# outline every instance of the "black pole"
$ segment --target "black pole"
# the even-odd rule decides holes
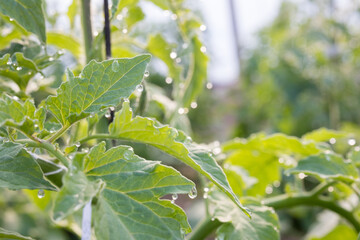
[[[236,55],[238,59],[238,65],[240,66],[241,57],[241,53],[240,40],[238,28],[236,11],[235,6],[235,4],[233,0],[228,0],[229,2],[229,6],[231,21],[231,25],[233,33],[235,44],[236,51]]]
[[[111,57],[111,47],[110,30],[110,26],[109,13],[108,0],[104,0],[104,12],[105,24],[104,28],[105,44],[106,55],[106,59],[110,59]]]

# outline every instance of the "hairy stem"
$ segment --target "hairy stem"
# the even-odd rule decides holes
[[[62,129],[60,129],[53,135],[47,140],[51,143],[55,142],[59,137],[60,137],[69,129],[71,125],[69,124],[65,124],[65,125],[60,128]]]
[[[223,224],[223,223],[219,221],[216,219],[212,220],[211,218],[206,218],[198,224],[191,234],[188,239],[191,240],[201,240],[205,239],[208,235],[214,231]]]
[[[40,141],[24,140],[16,140],[16,143],[24,144],[28,147],[31,147],[44,149],[46,150],[54,156],[61,162],[62,162],[64,166],[69,167],[69,161],[64,155],[61,151],[55,148],[54,145],[47,141],[39,140]]]
[[[86,63],[88,63],[91,59],[91,53],[93,37],[92,34],[91,14],[90,11],[90,0],[81,0],[81,17],[83,33],[84,42],[86,59]]]

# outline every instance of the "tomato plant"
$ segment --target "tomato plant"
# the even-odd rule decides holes
[[[103,5],[105,20],[104,31],[96,35],[93,30],[90,12],[90,1],[73,1],[68,10],[72,34],[62,34],[46,30],[45,26],[56,22],[49,13],[45,21],[44,3],[39,0],[11,0],[0,2],[1,24],[4,35],[1,40],[0,77],[1,88],[0,109],[0,187],[24,192],[32,202],[45,212],[54,224],[64,227],[74,239],[153,239],[204,239],[214,231],[218,239],[280,239],[280,222],[276,210],[305,205],[329,210],[338,214],[340,223],[330,230],[328,237],[345,230],[352,237],[356,237],[360,227],[358,216],[358,153],[357,140],[350,133],[321,129],[307,134],[300,138],[279,134],[270,135],[256,134],[247,139],[235,139],[224,143],[202,144],[195,143],[190,136],[190,125],[186,114],[190,108],[196,108],[196,101],[206,82],[207,55],[201,39],[202,24],[195,13],[186,8],[182,0],[167,1],[149,0],[153,6],[166,12],[175,31],[148,34],[139,27],[146,17],[141,1],[113,1],[110,11],[106,0]],[[190,199],[199,198],[200,192],[206,209],[205,218],[192,231],[185,213],[176,203],[179,194],[187,194]],[[189,166],[199,174],[202,181],[196,184],[172,166],[169,157]],[[151,58],[168,66],[164,82],[172,88],[163,88],[149,75],[157,72],[157,64],[151,65]],[[14,239],[31,239],[13,231],[0,228],[0,237]],[[81,15],[83,38],[82,44],[71,35],[77,32],[75,21],[77,15]],[[154,152],[166,154],[154,162]],[[351,209],[344,204],[351,201]],[[73,66],[64,70],[64,66]],[[31,237],[45,238],[39,235]]]

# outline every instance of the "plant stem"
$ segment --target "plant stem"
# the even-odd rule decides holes
[[[93,134],[95,135],[91,135],[79,140],[79,143],[82,144],[93,139],[121,139],[120,137],[114,136],[107,134]]]
[[[106,59],[110,59],[112,55],[111,54],[111,43],[110,26],[109,13],[108,4],[108,0],[104,0],[104,8],[103,6],[104,13],[104,17],[105,23],[104,27],[105,45],[106,55]]]
[[[88,63],[91,59],[91,55],[92,43],[93,39],[92,32],[91,15],[90,10],[90,0],[81,0],[81,15],[83,34],[84,42],[86,59],[86,63]]]
[[[218,219],[211,220],[211,218],[206,218],[198,224],[191,234],[188,239],[191,240],[202,240],[206,238],[206,237],[220,226],[223,224],[223,223],[217,220]]]
[[[302,205],[311,206],[316,206],[328,209],[338,214],[344,218],[350,223],[351,223],[358,233],[360,230],[360,224],[351,211],[346,210],[337,204],[333,202],[315,194],[309,194],[299,193],[297,194],[291,194],[293,195],[286,194],[267,199],[264,202],[264,204],[277,210],[278,209],[289,208]]]
[[[16,143],[25,144],[29,147],[40,148],[47,150],[47,151],[53,155],[60,161],[68,168],[69,166],[69,160],[65,157],[63,153],[54,147],[51,143],[47,141],[43,141],[21,140],[16,140]]]
[[[55,141],[65,133],[71,125],[69,124],[65,124],[65,125],[61,127],[62,128],[58,130],[60,131],[58,131],[47,140],[51,143],[53,143]]]

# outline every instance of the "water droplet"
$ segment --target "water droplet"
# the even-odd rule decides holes
[[[331,187],[328,187],[328,192],[333,192],[334,191],[334,187],[333,186],[329,186]]]
[[[143,90],[143,86],[144,85],[140,84],[136,86],[136,90],[141,93]]]
[[[175,59],[177,57],[177,53],[173,51],[170,53],[170,58],[173,59]]]
[[[186,230],[182,228],[181,227],[180,232],[181,236],[184,237],[186,232]]]
[[[128,33],[128,29],[124,28],[122,31],[122,33],[127,34]]]
[[[190,107],[194,109],[197,108],[197,106],[198,106],[196,102],[191,102],[190,106],[192,106]]]
[[[16,67],[17,72],[18,71],[22,70],[22,67],[18,66],[20,67]]]
[[[176,58],[175,61],[177,63],[181,63],[182,59],[181,61],[181,58]]]
[[[330,138],[329,142],[331,143],[329,144],[335,144],[336,143],[336,139],[334,138]]]
[[[188,48],[188,44],[187,43],[183,43],[182,46],[183,49],[187,49]]]
[[[274,181],[273,184],[274,187],[279,187],[280,185],[280,181]]]
[[[20,100],[19,99],[19,97],[15,96],[13,96],[12,99],[16,101]]]
[[[120,15],[117,15],[116,19],[117,17],[117,20],[121,21],[123,19],[123,15],[122,14],[118,14]]]
[[[356,144],[356,140],[354,139],[350,139],[349,138],[348,143],[350,146],[354,146]]]
[[[115,107],[112,106],[110,107],[109,108],[110,111],[115,111]]]
[[[172,201],[170,202],[174,203],[178,198],[178,194],[174,193],[172,196]]]
[[[167,84],[171,84],[173,81],[174,80],[170,77],[166,77],[165,81]]]
[[[358,146],[357,145],[354,149],[354,151],[359,152],[360,151],[360,147]]]
[[[303,173],[299,173],[298,176],[300,179],[305,179],[303,178],[307,177],[307,175]]]
[[[57,53],[57,54],[62,55],[65,53],[65,50],[61,49],[62,50],[58,50]]]
[[[94,33],[94,36],[98,36],[99,34],[96,30]]]
[[[207,28],[206,25],[201,25],[200,27],[200,31],[206,31]]]
[[[15,20],[12,18],[9,19],[11,23],[13,21]]]
[[[89,152],[89,148],[84,148],[83,147],[82,152],[88,153]]]
[[[211,221],[215,221],[215,217],[213,217],[212,216]]]
[[[80,142],[76,142],[75,145],[76,147],[80,147],[81,146]]]
[[[91,114],[90,112],[90,118],[93,118],[95,115],[96,114],[92,112]]]
[[[251,217],[253,213],[252,213],[251,209],[250,209],[246,207],[244,207],[244,210],[248,212]]]
[[[39,199],[43,198],[45,195],[45,193],[43,189],[39,189],[37,195]]]
[[[179,114],[184,114],[185,112],[184,108],[179,108],[178,111]]]
[[[206,192],[204,192],[203,197],[205,199],[209,198],[208,197],[208,193]]]
[[[209,82],[209,83],[206,84],[206,88],[208,89],[212,89],[213,88],[213,84]]]
[[[110,118],[111,117],[111,113],[110,112],[106,112],[105,115],[106,118]]]
[[[133,155],[133,153],[132,148],[127,149],[129,150],[125,150],[124,154],[123,152],[123,157],[127,160],[131,159]]]
[[[10,59],[9,61],[7,61],[6,65],[7,63],[7,65],[11,65],[12,63]]]
[[[191,190],[188,195],[190,199],[195,199],[197,196],[197,190],[195,186],[191,189]]]
[[[204,53],[208,50],[207,49],[205,46],[201,46],[200,49],[201,52]]]
[[[123,101],[127,103],[129,103],[130,102],[128,98],[124,98]]]
[[[145,78],[149,77],[150,74],[149,71],[145,71],[144,74],[144,75]]]
[[[30,71],[26,74],[31,75],[33,73]]]
[[[172,14],[171,17],[172,20],[176,20],[177,19],[177,15],[176,14]]]
[[[112,67],[112,71],[117,72],[119,71],[120,66],[117,60],[114,60],[111,67]]]
[[[191,143],[192,142],[192,138],[189,136],[187,136],[184,142],[185,143]]]
[[[279,160],[278,160],[280,164],[284,163],[284,158],[279,158]]]
[[[271,194],[273,192],[273,188],[271,186],[267,186],[265,190],[265,191],[267,194]]]
[[[47,60],[52,61],[54,61],[54,59],[55,58],[51,57]]]
[[[38,124],[34,124],[34,127],[37,128],[39,127]]]

